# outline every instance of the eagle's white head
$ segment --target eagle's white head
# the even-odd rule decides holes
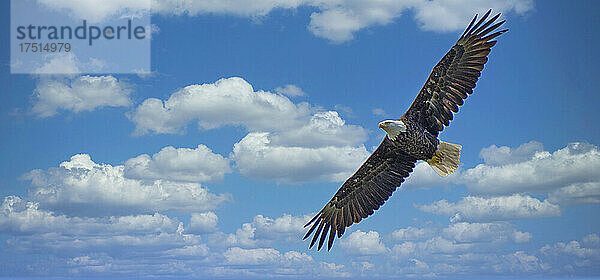
[[[379,128],[383,129],[387,134],[388,138],[392,140],[396,140],[396,137],[401,133],[405,133],[407,130],[407,128],[403,121],[399,120],[386,120],[379,123]]]

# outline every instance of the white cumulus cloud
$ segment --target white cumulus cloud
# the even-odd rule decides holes
[[[600,237],[599,235],[594,233],[595,234],[590,234],[586,236],[583,238],[583,242],[584,246],[591,248],[600,248]]]
[[[178,258],[192,258],[196,259],[200,257],[208,256],[210,250],[209,247],[204,244],[200,244],[196,245],[187,245],[182,247],[166,250],[165,254],[177,259]]]
[[[128,160],[125,163],[124,176],[129,178],[138,179],[162,179],[179,181],[200,182],[213,182],[222,180],[225,174],[231,172],[228,160],[221,155],[213,153],[209,148],[204,145],[198,145],[196,149],[184,148],[175,148],[171,146],[164,147],[161,151],[151,156],[144,154]]]
[[[304,102],[296,104],[284,96],[264,91],[255,91],[252,86],[242,78],[234,77],[200,85],[190,85],[174,93],[165,101],[152,98],[147,99],[130,114],[130,118],[136,125],[136,134],[151,133],[178,133],[190,122],[196,120],[201,129],[212,129],[228,125],[241,126],[252,132],[280,132],[275,141],[290,144],[296,144],[312,146],[329,144],[333,145],[352,144],[360,143],[366,139],[366,132],[362,127],[345,124],[336,111],[317,112],[313,114],[310,105]]]
[[[407,241],[424,239],[432,236],[434,232],[431,229],[427,228],[417,228],[410,226],[409,227],[396,230],[392,232],[392,238],[397,241]]]
[[[280,217],[272,218],[259,214],[254,217],[252,222],[244,223],[233,233],[227,234],[219,233],[209,236],[209,243],[219,246],[225,246],[227,247],[236,246],[248,248],[253,248],[262,245],[270,245],[277,241],[294,242],[301,242],[301,237],[305,230],[304,225],[309,221],[312,216],[307,215],[299,216],[293,216],[289,214],[284,214]]]
[[[264,16],[276,9],[295,9],[303,6],[317,9],[310,16],[308,28],[314,35],[339,43],[353,39],[356,31],[373,26],[390,24],[409,10],[414,10],[415,19],[423,30],[450,31],[463,29],[475,12],[482,13],[491,8],[499,12],[513,11],[518,14],[523,14],[533,8],[533,0],[509,0],[493,1],[489,0],[469,1],[459,1],[395,0],[373,1],[338,0],[334,1],[318,0],[306,0],[288,1],[272,0],[250,1],[220,1],[216,2],[196,1],[189,1],[183,2],[173,0],[169,1],[156,1],[153,7],[156,12],[167,14],[186,14],[190,15],[207,14],[231,14],[244,17],[259,17]]]
[[[252,131],[290,128],[298,125],[298,119],[309,114],[309,108],[307,103],[294,104],[287,97],[263,91],[254,91],[253,87],[242,78],[233,77],[225,79],[221,79],[214,83],[208,83],[200,85],[190,85],[174,93],[165,101],[154,98],[147,99],[130,114],[130,118],[136,125],[136,134],[155,133],[178,133],[190,122],[196,120],[201,129],[211,129],[226,125],[234,125],[243,126]]]
[[[208,211],[209,212],[197,213],[192,213],[189,226],[185,231],[192,233],[206,233],[215,232],[217,229],[218,217],[215,213]]]
[[[253,219],[252,225],[256,228],[256,237],[263,239],[279,239],[283,238],[289,241],[290,239],[298,240],[305,231],[304,225],[310,220],[311,216],[307,215],[301,216],[293,216],[289,214],[283,214],[282,216],[275,219],[261,215],[256,215]]]
[[[83,217],[70,217],[63,215],[57,215],[51,211],[40,209],[38,203],[24,200],[22,198],[14,196],[7,196],[0,207],[0,231],[13,233],[17,235],[37,233],[49,233],[58,232],[66,234],[89,235],[95,235],[100,232],[106,235],[112,234],[116,235],[125,233],[132,234],[167,232],[175,233],[179,226],[180,222],[158,213],[151,215],[132,215],[91,218]]]
[[[110,17],[124,17],[134,15],[144,11],[148,12],[150,9],[151,0],[89,0],[85,1],[71,0],[37,0],[38,2],[55,11],[66,11],[68,15],[76,19],[84,19],[93,22],[101,22]]]
[[[81,69],[82,65],[81,61],[71,52],[68,53],[60,54],[61,53],[50,56],[43,57],[43,61],[37,65],[33,72],[37,74],[66,74],[70,75],[77,74],[81,73]]]
[[[544,258],[554,262],[551,264],[555,267],[562,267],[565,272],[573,275],[577,275],[581,276],[590,275],[590,271],[597,271],[597,265],[600,261],[600,239],[597,233],[593,233],[584,237],[582,241],[574,240],[563,242],[557,242],[553,244],[548,244],[540,248],[539,252]]]
[[[355,255],[374,255],[383,254],[389,251],[383,243],[380,237],[378,232],[374,231],[364,232],[358,230],[353,232],[348,236],[340,240],[339,244],[343,248],[350,254]]]
[[[50,117],[57,114],[59,110],[71,111],[77,113],[84,111],[92,111],[98,108],[107,107],[125,107],[131,104],[129,96],[131,92],[130,86],[112,76],[89,76],[87,75],[74,78],[67,77],[59,78],[54,78],[44,77],[39,80],[33,94],[33,106],[30,112],[40,118]]]
[[[235,144],[231,158],[236,161],[236,166],[243,175],[253,178],[295,183],[321,180],[339,182],[348,178],[364,161],[370,154],[363,145],[357,147],[347,146],[338,147],[334,146],[328,146],[317,148],[309,148],[305,147],[276,145],[272,144],[271,135],[267,133],[250,133],[239,142]]]
[[[451,254],[464,253],[469,251],[473,247],[473,243],[460,243],[455,240],[447,239],[440,236],[436,236],[423,242],[417,243],[417,248],[420,252],[435,253],[444,253]]]
[[[416,207],[425,212],[441,215],[450,216],[452,221],[473,221],[477,222],[496,221],[501,221],[517,219],[559,216],[561,212],[559,206],[546,200],[542,201],[532,197],[518,194],[507,196],[503,196],[486,198],[482,197],[469,196],[465,197],[456,203],[452,203],[445,200],[441,200],[428,205],[417,205]]]
[[[515,229],[513,225],[505,222],[483,223],[476,223],[459,222],[450,225],[442,231],[445,236],[462,243],[469,242],[505,242],[508,240],[518,243],[528,242],[531,238],[531,234],[527,232],[521,232]]]
[[[235,145],[230,157],[242,174],[252,178],[292,183],[323,180],[328,181],[342,181],[355,171],[370,154],[362,144],[367,138],[367,131],[359,126],[346,124],[336,111],[316,111],[307,103],[294,103],[285,96],[263,91],[255,91],[250,84],[241,78],[220,79],[216,83],[188,86],[174,93],[165,101],[150,98],[146,100],[128,116],[136,125],[135,133],[179,133],[190,121],[197,121],[201,129],[212,129],[228,125],[242,126],[251,132]],[[207,166],[213,167],[210,173],[220,178],[228,170],[217,165],[198,164],[196,170],[182,170],[180,163],[173,173],[168,171],[170,167],[163,164],[160,172],[153,171],[151,165],[159,164],[157,157],[162,154],[176,154],[171,147],[170,152],[164,150],[150,159],[146,154],[127,162],[127,175],[137,178],[156,178],[164,176],[168,179],[205,180],[201,169]],[[221,174],[213,169],[222,169]],[[183,150],[178,150],[181,156]]]
[[[310,17],[311,19],[308,28],[314,35],[328,39],[336,43],[344,42],[354,38],[354,33],[366,27],[376,25],[385,25],[390,23],[396,18],[400,16],[402,12],[412,7],[417,1],[412,1],[379,1],[375,2],[365,1],[343,1],[324,4],[320,11],[312,13]]]
[[[171,0],[162,1],[152,0],[152,9],[154,13],[166,15],[183,15],[194,16],[210,14],[217,15],[232,15],[256,19],[266,16],[274,10],[286,10],[306,7],[316,10],[310,14],[310,21],[307,28],[316,36],[324,38],[336,43],[344,42],[354,38],[355,33],[365,28],[390,24],[410,10],[414,11],[414,18],[420,27],[425,30],[442,31],[453,31],[463,29],[476,11],[481,14],[491,8],[498,12],[512,12],[521,15],[533,9],[533,0],[479,0],[475,1],[459,0],[452,1],[432,0],[391,0],[369,1],[343,0],[263,0],[255,1],[249,0],[233,1],[229,0],[219,1],[189,0],[191,1]],[[98,0],[86,1],[62,0],[58,1],[38,0],[55,10],[65,9],[71,16],[86,18],[93,21],[98,21],[116,15],[139,13],[148,9],[147,1],[102,1],[102,5],[98,4]]]
[[[192,254],[191,250],[196,250],[196,256],[205,256],[200,251],[205,245],[201,243],[199,237],[184,233],[183,224],[176,219],[159,213],[135,215],[92,217],[68,216],[39,208],[38,202],[28,201],[15,196],[5,197],[0,209],[0,232],[11,235],[10,239],[4,245],[7,251],[22,254],[33,254],[41,252],[59,257],[64,256],[74,256],[72,265],[84,265],[92,263],[102,263],[91,258],[86,254],[101,255],[110,255],[130,258],[138,254],[149,256],[162,257],[167,256],[175,258]]]
[[[234,265],[268,265],[277,263],[280,260],[281,256],[280,252],[274,249],[270,248],[244,249],[238,247],[230,248],[223,254],[226,260],[227,264]]]
[[[527,148],[530,152],[520,153],[519,151],[523,146],[507,153],[502,151],[504,149],[493,146],[482,151],[483,156],[494,164],[481,164],[464,172],[462,178],[465,182],[468,189],[473,192],[502,194],[522,192],[528,192],[542,194],[547,194],[556,190],[574,185],[571,189],[562,190],[572,198],[576,198],[578,191],[594,193],[596,187],[589,185],[582,187],[581,183],[600,182],[600,155],[600,151],[597,146],[585,143],[570,143],[565,147],[554,152],[538,151],[540,147]],[[523,154],[532,155],[524,160]]]
[[[488,0],[478,0],[474,1],[466,0],[455,0],[451,1],[437,0],[427,0],[425,1],[415,1],[415,18],[422,29],[436,31],[451,31],[464,29],[469,20],[472,18],[474,13],[478,13],[481,17],[488,9],[493,9],[494,12],[514,12],[521,15],[533,9],[534,5],[534,0],[500,0],[496,1]]]
[[[275,91],[278,93],[293,97],[298,96],[305,96],[306,94],[301,88],[295,85],[291,84],[287,84],[286,86],[280,87],[275,88]]]
[[[528,254],[523,251],[518,251],[514,253],[502,256],[502,265],[495,265],[494,268],[496,272],[507,273],[505,272],[518,273],[532,273],[546,271],[551,267],[545,263],[537,257],[533,255]]]
[[[546,245],[539,250],[546,255],[552,255],[559,256],[565,254],[583,259],[587,258],[591,258],[600,259],[600,248],[596,247],[587,247],[583,246],[579,241],[574,240],[567,242],[558,242],[552,245]]]
[[[29,190],[30,199],[40,203],[42,208],[70,214],[89,215],[116,214],[112,212],[150,212],[170,210],[203,211],[213,209],[219,204],[227,199],[228,195],[216,195],[211,193],[199,184],[161,180],[147,181],[127,178],[123,175],[125,167],[121,165],[114,166],[107,164],[101,164],[93,162],[88,154],[79,154],[72,157],[70,161],[65,161],[56,168],[51,168],[47,170],[34,170],[24,175],[25,179],[31,180],[31,186]]]
[[[484,160],[485,164],[494,166],[501,165],[523,162],[531,159],[537,152],[543,152],[543,144],[535,141],[531,141],[526,143],[525,143],[516,148],[512,148],[507,146],[500,146],[492,145],[488,147],[481,150],[479,156]]]
[[[278,145],[305,147],[344,146],[357,146],[366,140],[366,131],[360,126],[346,124],[336,111],[327,111],[323,112],[318,112],[314,114],[299,127],[289,128],[284,129],[273,134],[272,139],[273,144]]]
[[[596,182],[576,183],[561,188],[554,191],[549,194],[549,201],[563,205],[575,204],[594,203],[600,203],[600,181]]]

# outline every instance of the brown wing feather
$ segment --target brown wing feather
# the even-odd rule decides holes
[[[325,206],[305,227],[312,226],[304,236],[304,240],[315,231],[310,245],[310,249],[318,239],[318,250],[320,250],[328,234],[328,250],[331,249],[335,236],[341,237],[347,227],[359,222],[370,215],[381,206],[412,171],[416,163],[416,159],[395,147],[387,137],[383,141],[376,150],[358,170],[341,187],[334,196]]]
[[[418,121],[431,133],[437,136],[444,126],[448,126],[453,117],[453,113],[457,113],[459,106],[463,105],[464,101],[474,88],[487,60],[487,56],[496,42],[491,40],[508,30],[502,30],[489,34],[505,22],[503,21],[493,24],[500,14],[498,14],[489,20],[485,21],[491,11],[490,9],[474,26],[477,16],[475,16],[463,34],[457,42],[433,69],[425,84],[410,107],[405,114],[406,118]]]

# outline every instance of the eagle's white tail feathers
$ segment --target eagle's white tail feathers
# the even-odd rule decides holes
[[[455,172],[459,165],[460,156],[460,152],[462,148],[461,145],[440,141],[436,151],[431,159],[427,160],[427,162],[440,176],[444,177]]]

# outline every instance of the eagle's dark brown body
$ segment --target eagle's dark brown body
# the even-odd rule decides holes
[[[324,207],[306,226],[311,226],[304,238],[308,237],[314,232],[310,247],[318,240],[318,246],[320,250],[328,234],[328,249],[330,249],[336,236],[341,237],[347,227],[359,222],[370,215],[382,205],[413,170],[417,160],[428,160],[432,158],[440,142],[437,138],[439,133],[453,118],[453,113],[457,113],[459,106],[463,105],[465,99],[472,93],[489,54],[496,41],[491,40],[508,30],[495,31],[504,21],[494,23],[500,14],[485,22],[491,11],[490,9],[476,24],[476,16],[456,43],[433,69],[425,84],[408,110],[399,120],[405,124],[406,131],[398,134],[393,141],[386,136],[380,145],[366,161],[341,187]]]
[[[403,121],[407,128],[406,133],[399,134],[395,140],[391,141],[392,145],[418,160],[426,160],[431,159],[437,148],[439,141],[436,136],[433,135],[428,131],[418,122],[408,118],[403,117],[399,120]]]

